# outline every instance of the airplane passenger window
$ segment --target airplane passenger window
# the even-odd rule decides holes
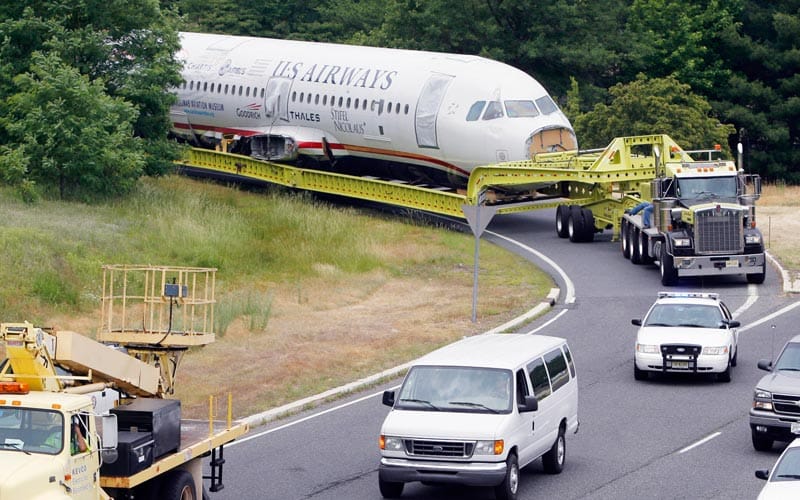
[[[338,106],[341,107],[342,107],[343,103],[343,97],[340,96],[338,100]]]
[[[323,106],[327,105],[327,95],[323,95]]]
[[[205,92],[207,91],[208,83],[209,82],[204,82],[203,85],[203,91]]]
[[[299,96],[299,102],[302,103],[304,99],[304,94],[302,91]]]
[[[189,90],[194,90],[194,81],[190,81],[189,84]]]
[[[503,116],[502,105],[499,101],[492,101],[488,103],[488,104],[483,116],[483,120],[490,120],[502,117]]]
[[[305,101],[309,104],[310,104],[312,99],[312,95],[313,94],[309,93],[307,95],[307,101]]]
[[[351,99],[349,96],[346,101],[346,107],[349,109],[351,105]]]
[[[265,94],[265,88],[261,88],[260,91],[260,97],[263,98],[264,98]]]
[[[295,102],[296,100],[296,92],[292,92],[291,98],[292,102]]]
[[[229,93],[229,85],[227,84],[225,84],[224,88],[224,92],[222,93],[227,94]]]
[[[315,100],[314,104],[317,105],[319,104],[319,94],[315,94]]]
[[[543,114],[548,115],[558,110],[557,106],[549,95],[544,95],[546,96],[541,97],[536,100],[537,105],[541,110]]]
[[[404,110],[404,114],[408,115],[409,113],[409,106],[410,105],[406,104]]]
[[[506,100],[505,104],[507,116],[512,118],[521,117],[534,117],[539,115],[539,112],[533,102],[528,100]]]
[[[246,97],[249,97],[250,95],[250,89],[249,85],[246,89]]]
[[[398,115],[400,112],[400,105],[401,107],[400,103],[396,103],[395,110],[395,111]]]
[[[470,108],[466,117],[466,121],[476,121],[480,116],[483,110],[485,105],[485,101],[476,101]]]
[[[362,102],[362,109],[365,110],[367,109],[367,99],[364,99]]]
[[[243,91],[243,86],[239,86],[239,90],[238,95],[241,96]]]
[[[354,108],[357,109],[359,108],[359,100],[357,97],[354,102]]]
[[[390,102],[388,102],[387,107],[387,113],[391,113],[392,109],[392,103]]]
[[[210,92],[213,93],[214,93],[215,88],[215,84],[212,82],[210,85]]]

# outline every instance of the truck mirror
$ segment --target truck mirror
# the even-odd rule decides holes
[[[382,403],[387,406],[391,407],[394,405],[395,399],[395,392],[390,390],[387,390],[383,392]]]
[[[101,445],[103,450],[109,450],[116,449],[118,445],[118,431],[117,414],[107,414],[101,415],[100,426],[100,437]]]
[[[759,369],[767,371],[771,371],[772,367],[772,362],[768,360],[764,359],[758,361],[757,366]]]

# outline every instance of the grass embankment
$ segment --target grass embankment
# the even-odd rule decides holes
[[[772,255],[776,257],[792,276],[800,275],[800,187],[780,185],[764,185],[762,192],[762,197],[757,203],[757,223],[764,236],[766,247]]]
[[[477,323],[471,323],[473,236],[359,210],[322,203],[309,196],[270,191],[254,193],[180,177],[143,180],[134,195],[122,200],[97,206],[51,201],[26,206],[5,190],[0,190],[0,321],[22,321],[95,335],[100,322],[99,302],[103,264],[149,264],[217,268],[216,343],[188,353],[178,373],[178,394],[187,417],[205,417],[208,395],[222,396],[234,392],[234,416],[243,416],[307,396],[396,365],[465,335],[487,330],[534,306],[552,287],[551,279],[526,262],[498,247],[482,242]]]

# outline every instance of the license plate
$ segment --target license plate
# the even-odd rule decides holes
[[[727,261],[726,262],[726,267],[739,267],[739,265],[738,261],[734,260],[729,260]]]
[[[686,361],[672,361],[671,363],[671,367],[674,368],[678,369],[676,368],[688,369],[689,365],[690,364]]]
[[[791,423],[791,433],[796,434],[800,434],[800,422],[795,422]]]

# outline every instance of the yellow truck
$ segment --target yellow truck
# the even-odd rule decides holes
[[[41,328],[28,323],[0,323],[0,343],[5,349],[6,358],[0,365],[0,499],[135,499],[195,500],[223,488],[224,445],[247,433],[247,424],[232,420],[231,399],[228,395],[226,419],[215,419],[210,400],[208,420],[182,419],[180,401],[167,397],[174,392],[175,373],[181,357],[192,346],[202,346],[215,340],[208,326],[213,324],[214,269],[143,266],[104,266],[103,323],[96,340],[75,332]],[[210,474],[204,475],[204,460],[208,457]],[[204,479],[209,479],[209,488],[204,488]]]

